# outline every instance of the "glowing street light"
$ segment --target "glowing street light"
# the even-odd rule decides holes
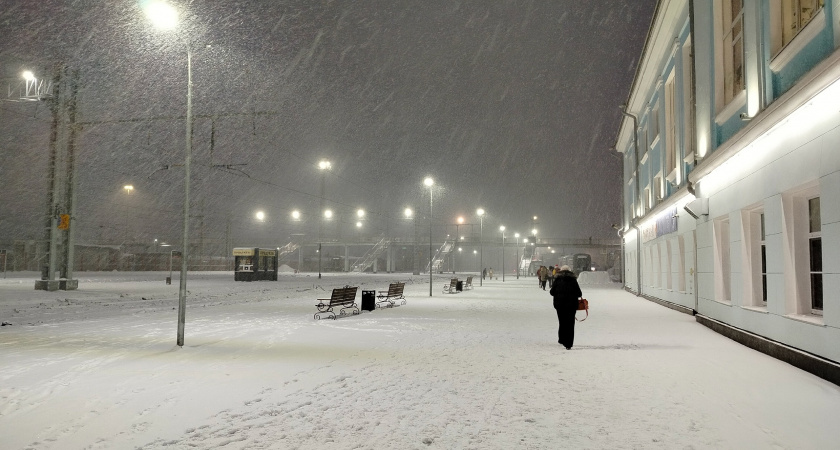
[[[134,189],[133,185],[125,185],[123,188],[126,192],[127,196],[128,194],[129,196]]]
[[[158,0],[147,1],[143,7],[145,13],[150,22],[157,28],[161,30],[172,30],[177,26],[178,20],[178,11],[171,5],[164,1]]]
[[[255,215],[256,219],[261,222],[264,222],[266,217],[264,211],[260,210],[255,213]]]
[[[178,324],[177,345],[183,348],[184,340],[185,316],[187,288],[187,276],[189,248],[189,202],[191,153],[192,143],[192,92],[191,47],[188,42],[186,46],[187,54],[187,99],[185,153],[184,167],[185,173],[185,194],[184,203],[182,259],[179,288]],[[178,22],[178,12],[174,7],[162,0],[151,0],[142,5],[143,9],[151,23],[160,30],[171,30],[175,28]]]
[[[293,210],[291,214],[293,220],[298,221],[301,219],[301,212],[298,210]]]
[[[327,219],[332,219],[333,215],[333,212],[330,210],[328,209],[324,211],[324,218]]]
[[[36,78],[33,72],[28,70],[22,72],[22,78],[28,82],[31,82],[36,80]]]
[[[456,242],[461,240],[459,229],[460,225],[464,223],[464,218],[460,215],[456,220]],[[455,262],[454,260],[453,265],[453,272],[451,273],[455,274],[456,273]],[[454,252],[453,255],[453,259],[455,259],[454,256]]]

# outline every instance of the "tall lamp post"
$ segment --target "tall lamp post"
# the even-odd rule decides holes
[[[478,263],[477,258],[477,250],[473,250],[474,258],[474,265],[476,265]],[[481,275],[481,271],[479,267],[479,272],[478,270],[479,276]]]
[[[516,254],[516,262],[517,266],[516,271],[516,278],[518,281],[520,273],[521,269],[521,261],[519,258],[519,239],[520,235],[519,233],[515,233],[515,237],[517,241]]]
[[[434,180],[430,177],[426,177],[424,180],[424,185],[429,188],[430,201],[429,205],[429,240],[430,238],[429,247],[429,281],[430,297],[432,297],[432,271],[433,273],[432,260],[433,257],[432,252],[432,217],[433,195],[433,190]]]
[[[455,241],[460,243],[460,235],[459,230],[460,224],[464,223],[464,218],[459,216],[456,221],[456,237]],[[453,272],[451,273],[455,274],[456,272],[456,264],[454,264],[458,261],[454,258],[454,251],[453,253]],[[460,247],[459,250],[460,252]]]
[[[187,275],[189,248],[189,208],[191,152],[192,142],[192,88],[191,65],[191,45],[187,41],[187,99],[185,153],[184,167],[185,173],[185,189],[183,227],[182,261],[180,277],[178,319],[177,345],[182,347],[184,343],[185,315],[187,286]],[[146,15],[156,27],[162,30],[171,30],[176,27],[178,20],[178,13],[172,6],[163,1],[154,1],[145,6]]]
[[[322,258],[322,240],[323,222],[326,211],[324,210],[325,194],[325,187],[326,173],[331,167],[331,163],[326,160],[320,161],[318,166],[321,171],[320,200],[320,214],[322,215],[319,221],[318,248],[318,278],[321,279],[322,275],[322,264],[321,266]]]
[[[502,267],[503,283],[505,280],[505,226],[503,225],[499,227],[502,234]]]
[[[417,248],[418,234],[416,218],[412,209],[410,208],[405,208],[404,214],[407,219],[413,219],[414,227],[414,235],[412,249],[412,259],[413,275],[419,275],[419,265],[417,255],[418,253]]]
[[[483,280],[484,276],[483,267],[483,219],[486,211],[482,208],[477,209],[477,214],[480,219],[480,265],[479,269],[480,281],[480,286],[483,286]]]

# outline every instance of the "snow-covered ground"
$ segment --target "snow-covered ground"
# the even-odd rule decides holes
[[[693,318],[632,296],[613,285],[583,285],[591,306],[590,318],[577,326],[575,347],[568,351],[556,343],[556,319],[548,293],[538,289],[534,278],[485,281],[483,287],[457,294],[440,293],[448,275],[436,276],[431,299],[427,277],[402,274],[334,275],[284,274],[278,282],[236,283],[230,273],[190,274],[185,347],[176,347],[177,276],[170,286],[159,273],[79,273],[80,290],[68,292],[34,291],[35,273],[0,280],[0,320],[13,324],[0,328],[0,448],[13,449],[227,448],[232,449],[365,449],[752,448],[837,449],[840,387],[733,342],[696,323]],[[351,284],[363,289],[385,289],[390,280],[406,280],[406,305],[334,320],[313,320],[315,298],[328,296],[331,288]]]

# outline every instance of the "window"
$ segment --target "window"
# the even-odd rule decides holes
[[[695,123],[694,107],[693,68],[692,42],[690,37],[682,47],[682,79],[683,109],[683,118],[685,127],[683,135],[684,157],[686,162],[690,164],[694,162],[694,129]]]
[[[679,254],[678,266],[679,270],[678,285],[678,290],[681,292],[686,292],[686,285],[685,256],[685,239],[682,235],[678,236]]]
[[[658,172],[654,177],[653,187],[654,191],[654,200],[653,204],[657,204],[665,198],[665,192],[664,185],[662,177],[662,172]]]
[[[730,226],[729,217],[716,220],[714,224],[714,232],[715,236],[714,245],[715,267],[714,280],[715,278],[715,299],[719,301],[726,302],[731,301],[731,277],[730,242]]]
[[[656,267],[656,272],[655,270],[656,278],[656,287],[661,288],[663,287],[662,278],[663,264],[662,251],[662,247],[661,243],[657,243],[655,247]]]
[[[810,285],[810,293],[811,313],[821,315],[823,310],[823,284],[822,261],[821,228],[820,197],[816,197],[808,199],[809,226],[808,245]]]
[[[669,291],[672,290],[672,284],[671,261],[671,257],[672,247],[671,242],[669,239],[666,243],[666,252],[664,260],[666,287]]]
[[[822,316],[823,310],[823,283],[821,206],[820,187],[815,181],[808,185],[789,193],[782,194],[782,203],[783,223],[782,236],[784,244],[789,251],[784,254],[786,267],[791,267],[792,271],[786,279],[786,312],[793,315]]]
[[[676,125],[675,74],[674,70],[672,70],[665,85],[665,114],[666,132],[664,149],[665,159],[665,172],[667,180],[674,185],[678,185],[680,181],[677,173],[676,152]]]
[[[756,209],[746,210],[742,213],[742,221],[744,228],[744,270],[743,268],[745,306],[767,306],[767,267],[765,231],[765,217],[763,209],[757,208]]]
[[[765,220],[765,216],[763,212],[759,214],[760,226],[760,243],[761,265],[760,269],[761,279],[761,302],[765,307],[767,303],[767,260],[766,243]]]
[[[771,46],[771,51],[774,56],[790,43],[793,39],[816,15],[824,7],[824,0],[773,0],[771,3],[771,25],[772,29]]]
[[[720,16],[721,30],[721,40],[723,83],[723,106],[729,104],[744,88],[743,16],[743,0],[721,0]]]
[[[659,110],[658,99],[654,104],[648,119],[648,141],[651,146],[656,142],[656,140],[659,136],[660,131],[659,128]]]

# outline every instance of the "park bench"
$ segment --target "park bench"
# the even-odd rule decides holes
[[[443,292],[446,293],[456,293],[458,292],[457,288],[458,280],[457,278],[452,278],[449,284],[444,284],[443,288]]]
[[[336,319],[336,315],[332,308],[339,308],[339,315],[344,316],[349,309],[354,314],[359,314],[360,311],[355,303],[356,294],[358,287],[345,286],[344,288],[337,288],[333,289],[330,299],[316,299],[320,302],[316,305],[318,312],[314,314],[314,318],[319,320],[322,314],[330,314],[332,319]]]
[[[474,276],[468,276],[464,282],[462,288],[463,286],[463,290],[472,289],[473,289],[472,281],[473,277]]]
[[[377,302],[379,307],[386,306],[391,307],[395,306],[395,300],[402,300],[400,304],[406,304],[406,300],[403,294],[405,283],[399,282],[389,284],[388,291],[379,291],[377,296],[378,300]]]

